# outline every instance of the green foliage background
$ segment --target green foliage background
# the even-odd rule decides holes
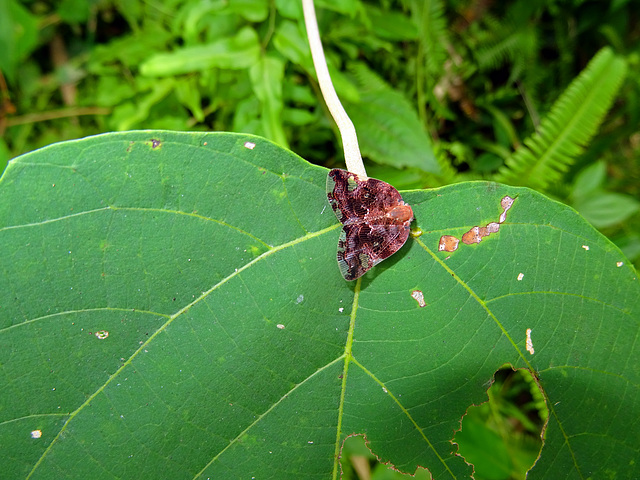
[[[356,125],[364,155],[375,164],[370,167],[370,174],[393,182],[399,188],[426,188],[468,179],[486,178],[531,186],[572,206],[615,242],[636,265],[640,265],[640,163],[638,44],[640,32],[634,1],[555,0],[506,2],[413,0],[366,2],[358,0],[316,1],[325,50],[336,87]],[[343,165],[339,138],[316,85],[299,2],[288,0],[168,0],[164,1],[78,0],[7,0],[0,7],[0,69],[3,73],[0,162],[53,142],[109,131],[152,128],[255,133],[271,139],[313,162],[330,167]],[[604,46],[612,47],[627,70],[626,75],[603,72],[603,78],[624,83],[606,89],[595,83],[585,83],[605,114],[610,104],[600,97],[610,93],[612,105],[599,130],[595,111],[586,112],[576,120],[593,123],[594,140],[585,128],[581,142],[590,146],[570,152],[568,161],[538,175],[505,175],[504,166],[527,138],[536,132],[553,105],[596,53]]]
[[[336,88],[357,128],[370,175],[389,181],[399,188],[426,188],[472,179],[489,179],[529,186],[571,205],[612,240],[640,267],[640,133],[638,127],[640,95],[638,13],[633,1],[523,0],[508,2],[411,0],[371,2],[355,0],[317,0],[316,5],[323,43]],[[291,0],[152,0],[7,0],[0,3],[0,165],[18,155],[54,142],[110,131],[151,128],[196,131],[234,131],[262,135],[327,168],[343,165],[339,136],[319,93],[307,43],[299,2]],[[550,149],[548,144],[571,119],[578,122],[566,148],[535,175],[526,168]],[[599,51],[599,63],[579,77]],[[535,431],[522,417],[518,428]],[[582,104],[588,109],[576,114]]]

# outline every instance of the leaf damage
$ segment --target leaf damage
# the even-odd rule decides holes
[[[423,292],[419,290],[416,290],[412,291],[411,295],[417,302],[420,308],[422,308],[426,306],[426,305]]]
[[[503,210],[499,218],[499,222],[491,222],[484,226],[474,226],[462,235],[461,242],[467,245],[478,244],[486,237],[498,232],[501,224],[505,222],[507,212],[513,205],[515,198],[508,196],[501,198],[501,206]],[[444,235],[439,238],[438,251],[452,252],[457,250],[460,241],[457,237],[450,235]]]

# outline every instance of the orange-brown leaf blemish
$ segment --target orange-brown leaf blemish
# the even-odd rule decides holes
[[[476,243],[480,243],[483,237],[480,231],[480,227],[474,226],[468,231],[463,234],[462,238],[462,242],[469,245]]]
[[[516,199],[509,196],[506,196],[501,199],[501,206],[503,210],[500,215],[499,222],[491,222],[484,226],[474,226],[469,230],[463,234],[461,239],[463,243],[467,245],[478,244],[486,237],[499,231],[501,225],[506,219],[506,213],[512,206],[515,200]],[[440,251],[454,252],[458,247],[459,241],[455,236],[445,235],[440,238],[438,249]]]
[[[491,222],[485,227],[481,227],[475,226],[463,235],[462,238],[463,243],[470,245],[476,243],[480,243],[484,237],[486,237],[493,233],[497,232],[499,229],[499,224],[495,222]]]

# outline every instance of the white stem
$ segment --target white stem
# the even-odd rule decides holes
[[[326,103],[341,133],[347,170],[358,175],[359,179],[367,180],[367,176],[359,149],[356,132],[353,124],[343,107],[334,89],[328,70],[318,29],[313,0],[302,0],[303,8],[308,39],[319,84]]]

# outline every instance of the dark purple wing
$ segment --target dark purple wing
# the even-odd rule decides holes
[[[409,221],[405,224],[395,224],[371,226],[363,223],[344,225],[338,242],[337,257],[338,265],[341,273],[346,280],[356,280],[370,269],[399,250],[405,244],[410,232]]]
[[[326,188],[328,199],[339,221],[344,224],[360,222],[364,221],[366,216],[370,218],[382,215],[387,211],[397,205],[404,203],[398,191],[388,183],[375,179],[360,180],[356,174],[340,169],[333,169],[328,174]]]
[[[387,183],[375,179],[361,180],[353,173],[338,169],[329,171],[327,182],[327,197],[338,219],[344,225],[338,243],[337,258],[340,271],[346,280],[355,280],[371,268],[397,251],[403,246],[409,235],[412,213],[410,207],[406,206],[397,190]],[[399,219],[389,214],[396,207],[400,207],[404,217]]]

